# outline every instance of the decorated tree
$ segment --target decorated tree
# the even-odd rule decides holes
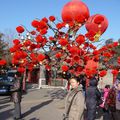
[[[46,69],[50,70],[53,65],[59,70],[60,70],[65,73],[69,72],[73,75],[78,76],[81,74],[85,74],[85,75],[90,77],[93,75],[98,74],[102,77],[106,75],[108,69],[113,69],[112,73],[117,75],[118,71],[119,70],[115,68],[113,64],[108,65],[108,61],[114,57],[116,53],[113,48],[117,47],[119,45],[118,42],[114,42],[108,45],[106,45],[102,47],[98,47],[101,41],[100,39],[101,35],[105,32],[108,26],[108,22],[107,18],[103,15],[100,14],[90,15],[89,9],[84,2],[76,0],[73,0],[64,5],[61,14],[62,20],[57,21],[55,16],[49,16],[48,18],[44,17],[41,19],[34,19],[31,23],[33,30],[29,30],[22,25],[16,27],[16,29],[18,33],[18,38],[17,38],[13,40],[14,45],[10,48],[10,51],[12,55],[12,62],[13,66],[17,67],[18,72],[23,72],[27,69],[31,72],[35,67],[39,67],[41,65],[45,65]],[[87,28],[86,29],[86,33],[84,34],[81,33],[80,30],[83,27]],[[118,60],[118,64],[120,64],[120,59],[118,56],[117,62]]]

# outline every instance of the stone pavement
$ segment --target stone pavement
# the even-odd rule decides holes
[[[64,99],[66,94],[65,90],[58,88],[44,88],[42,89],[30,89],[27,94],[23,95],[21,106],[22,106],[22,115],[24,120],[61,120],[63,112],[64,112]],[[13,103],[9,101],[9,97],[7,96],[0,96],[0,120],[13,120],[12,116],[13,108],[14,108]]]

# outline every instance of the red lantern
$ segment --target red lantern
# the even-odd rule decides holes
[[[76,0],[78,1],[71,1],[66,4],[65,5],[62,10],[62,20],[67,23],[74,22],[74,21],[80,23],[82,23],[86,21],[89,17],[89,10],[85,3],[81,2],[83,1]]]
[[[96,14],[90,17],[89,18],[85,25],[86,28],[88,32],[93,31],[97,34],[93,37],[95,38],[95,36],[97,40],[100,36],[101,35],[105,32],[108,26],[108,20],[107,19],[104,15]]]

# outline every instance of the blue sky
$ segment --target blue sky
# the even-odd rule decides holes
[[[62,8],[66,3],[70,1],[71,0],[1,0],[0,13],[0,30],[1,32],[5,32],[6,29],[9,29],[15,31],[16,26],[20,25],[21,24],[27,27],[28,29],[31,25],[31,21],[36,18],[38,18],[40,19],[44,17],[48,17],[51,15],[53,15],[60,19],[61,19],[61,12]],[[96,13],[102,14],[106,16],[109,22],[109,24],[108,28],[101,38],[105,39],[112,38],[117,41],[120,37],[120,12],[120,0],[82,0],[88,7],[91,15],[98,14]]]

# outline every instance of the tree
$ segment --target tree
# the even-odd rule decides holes
[[[12,59],[12,64],[17,67],[18,71],[23,72],[24,72],[26,68],[29,70],[31,70],[42,65],[45,65],[46,69],[51,69],[52,64],[63,72],[69,72],[73,75],[78,76],[81,74],[86,74],[87,76],[91,76],[99,73],[102,77],[106,75],[107,69],[114,69],[114,65],[108,63],[116,54],[115,50],[112,48],[117,48],[115,47],[119,46],[118,42],[113,42],[112,39],[108,40],[105,45],[100,48],[97,47],[96,44],[99,43],[100,36],[104,33],[108,26],[108,22],[106,17],[100,14],[96,14],[92,16],[89,16],[89,12],[86,6],[80,1],[70,1],[74,3],[78,6],[78,2],[84,6],[84,7],[79,6],[80,8],[81,9],[77,9],[77,12],[73,10],[71,14],[65,10],[65,12],[63,8],[62,15],[66,18],[61,21],[57,21],[55,16],[49,16],[49,18],[44,17],[41,19],[36,19],[31,22],[31,24],[33,28],[33,31],[29,30],[21,25],[17,27],[16,28],[16,29],[18,33],[18,37],[17,38],[13,40],[14,45],[10,48],[10,52],[13,54]],[[79,29],[83,27],[87,28],[86,29],[86,34],[82,34]],[[68,7],[68,9],[72,9],[76,7]],[[101,62],[101,67],[98,66],[99,62]],[[104,66],[104,68],[100,68]],[[78,11],[81,10],[81,12]]]
[[[113,39],[111,37],[109,40],[108,38],[105,42],[106,45],[113,43]]]
[[[2,33],[0,33],[0,59],[5,58],[7,57],[5,56],[7,56],[9,52],[8,53],[9,48],[8,47],[8,43],[3,40],[4,34]]]

